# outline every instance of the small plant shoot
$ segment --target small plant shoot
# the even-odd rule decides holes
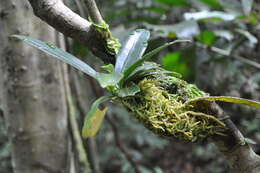
[[[110,93],[110,95],[101,97],[93,103],[85,119],[84,125],[82,130],[82,134],[84,138],[95,136],[101,125],[107,109],[100,110],[99,105],[104,102],[113,100],[115,103],[119,103],[130,110],[137,119],[153,132],[164,137],[173,137],[180,140],[193,142],[213,135],[225,135],[225,123],[218,119],[211,113],[203,113],[201,110],[205,102],[216,101],[228,102],[247,105],[256,108],[260,108],[260,102],[240,98],[224,96],[210,96],[192,84],[188,83],[182,79],[180,74],[163,69],[157,63],[147,61],[160,51],[176,43],[183,42],[191,42],[188,40],[178,40],[168,43],[157,48],[148,53],[144,54],[147,47],[150,34],[148,30],[142,29],[138,29],[131,33],[117,55],[115,65],[109,64],[101,67],[108,73],[98,72],[82,61],[70,54],[54,46],[35,39],[19,35],[13,36],[27,43],[68,64],[85,73],[98,81],[100,85]]]

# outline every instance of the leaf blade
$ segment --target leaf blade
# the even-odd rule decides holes
[[[260,102],[246,99],[236,97],[226,96],[209,96],[205,97],[199,97],[191,100],[185,103],[186,104],[192,103],[195,102],[204,100],[213,101],[219,101],[233,103],[241,104],[256,108],[260,109]]]
[[[145,55],[140,59],[130,66],[124,73],[124,77],[125,79],[139,66],[145,61],[147,60],[156,54],[160,51],[176,43],[183,42],[192,42],[189,40],[175,40],[175,41],[167,43],[153,50]]]
[[[20,35],[13,35],[11,36],[19,39],[36,48],[58,59],[66,63],[83,72],[94,78],[96,78],[97,72],[92,68],[88,65],[74,56],[68,53],[57,47],[44,42],[36,39]]]
[[[140,57],[141,58],[147,46],[147,42],[150,37],[150,32],[147,30],[141,29],[137,29],[139,30],[136,30],[131,34],[130,35],[117,56],[116,64],[115,67],[115,71],[118,72],[122,72],[127,68],[137,61]]]
[[[135,84],[131,86],[126,88],[122,88],[117,92],[118,96],[119,97],[123,98],[124,97],[133,96],[137,93],[140,92],[140,87],[137,85]]]
[[[97,79],[102,88],[105,88],[109,86],[113,86],[117,85],[122,78],[124,76],[120,73],[114,72],[112,73],[107,74],[103,73],[99,73],[96,75],[96,79]]]
[[[102,96],[93,103],[90,109],[90,110],[85,118],[84,123],[82,130],[82,136],[85,138],[91,137],[95,136],[100,128],[104,118],[105,114],[107,111],[107,107],[102,110],[101,110],[97,107],[102,103],[111,99],[111,96]]]

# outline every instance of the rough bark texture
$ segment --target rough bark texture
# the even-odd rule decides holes
[[[14,0],[0,0],[0,40],[1,44],[0,49],[0,108],[4,115],[7,126],[9,139],[12,144],[12,162],[15,173],[58,173],[65,172],[67,165],[67,146],[68,132],[66,104],[64,96],[64,90],[61,75],[60,63],[31,47],[13,38],[7,37],[13,34],[19,34],[28,35],[50,42],[55,42],[55,35],[53,29],[47,26],[34,17],[29,5],[26,1]]]

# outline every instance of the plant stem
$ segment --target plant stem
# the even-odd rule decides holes
[[[138,165],[134,160],[131,155],[121,141],[117,126],[114,122],[109,115],[105,117],[107,118],[106,119],[109,123],[112,129],[114,136],[115,143],[120,150],[128,161],[129,161],[131,165],[134,169],[136,173],[141,173],[141,171]],[[114,114],[113,116],[115,116]]]

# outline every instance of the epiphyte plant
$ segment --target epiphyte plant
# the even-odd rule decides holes
[[[92,105],[85,119],[82,132],[84,138],[95,136],[101,126],[105,113],[106,115],[107,107],[102,110],[98,108],[101,103],[111,100],[122,105],[132,112],[135,117],[149,129],[153,132],[164,137],[173,137],[181,140],[193,142],[212,135],[225,135],[225,125],[222,121],[211,115],[202,112],[200,102],[204,100],[213,101],[222,101],[248,105],[256,108],[260,108],[260,102],[253,101],[241,98],[221,96],[210,96],[193,85],[181,79],[181,75],[177,73],[165,70],[157,64],[153,62],[146,61],[163,49],[178,42],[187,42],[190,40],[175,40],[159,47],[144,55],[150,35],[149,31],[142,29],[137,29],[131,33],[119,52],[116,57],[116,61],[115,65],[109,64],[101,67],[108,73],[98,72],[82,61],[70,54],[54,46],[35,39],[20,35],[12,35],[15,37],[72,66],[92,77],[98,81],[102,88],[105,88],[110,94],[97,99]]]

